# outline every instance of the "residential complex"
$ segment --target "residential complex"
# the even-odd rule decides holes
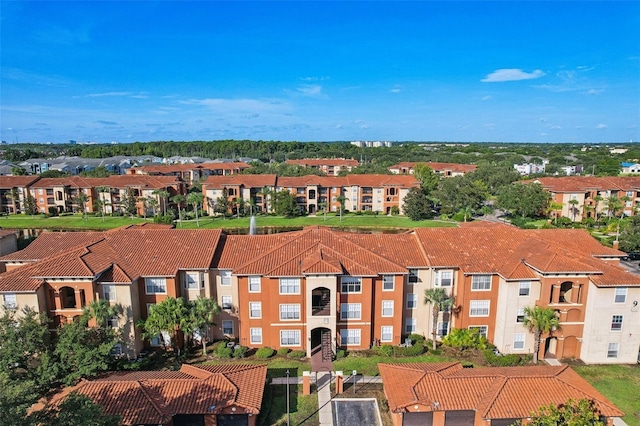
[[[56,324],[74,319],[91,300],[102,299],[125,306],[127,317],[112,319],[126,330],[122,351],[133,358],[146,345],[160,345],[160,336],[144,343],[134,325],[146,317],[149,306],[171,296],[192,300],[198,296],[215,298],[223,311],[209,337],[231,339],[250,347],[293,348],[310,353],[319,348],[331,355],[339,348],[358,350],[384,344],[400,345],[408,334],[417,333],[430,337],[433,325],[430,305],[423,304],[425,289],[442,288],[456,299],[453,311],[440,313],[436,327],[440,339],[452,328],[476,329],[504,353],[530,354],[534,347],[533,335],[523,325],[525,307],[542,306],[556,310],[561,326],[546,337],[538,355],[581,359],[587,363],[636,363],[640,342],[640,277],[626,272],[618,263],[625,253],[601,245],[583,230],[524,230],[500,224],[472,223],[455,228],[417,229],[399,234],[358,234],[317,227],[272,235],[226,235],[219,230],[184,230],[137,227],[92,233],[44,233],[24,250],[0,258],[9,272],[0,275],[0,293],[6,306],[21,308],[28,305],[51,316]]]
[[[154,165],[127,168],[126,173],[136,175],[165,176],[174,176],[180,178],[190,186],[197,182],[210,176],[219,175],[227,175],[239,173],[251,167],[245,162],[206,162],[208,163],[186,164]]]
[[[350,171],[359,164],[357,160],[340,158],[341,159],[310,159],[286,160],[286,164],[297,165],[307,168],[315,169],[321,171],[327,175],[332,176],[338,176],[341,171],[349,172]]]
[[[421,163],[427,165],[436,173],[444,177],[449,177],[460,176],[471,172],[477,169],[477,165],[469,164],[446,163],[436,162],[402,162],[395,165],[388,167],[388,170],[395,174],[414,174],[414,169],[416,164]]]

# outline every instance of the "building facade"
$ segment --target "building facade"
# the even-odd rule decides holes
[[[388,170],[395,174],[413,174],[414,172],[415,165],[419,163],[427,165],[436,173],[444,177],[450,177],[461,176],[477,169],[477,166],[472,164],[445,163],[437,162],[401,162],[388,168]]]

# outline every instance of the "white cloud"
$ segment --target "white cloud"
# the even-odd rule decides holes
[[[280,100],[266,99],[236,99],[214,98],[207,98],[203,99],[192,99],[181,101],[180,104],[204,106],[217,111],[224,112],[264,113],[265,112],[277,112],[288,109],[288,105]]]
[[[482,101],[486,101],[492,98],[491,97],[490,95],[489,95],[487,95],[481,98]]]
[[[329,77],[325,76],[320,76],[322,77],[304,77],[300,78],[300,80],[305,81],[322,81],[329,80]]]
[[[608,127],[606,124],[603,124],[601,123],[597,125],[596,128],[597,129],[604,129]]]
[[[598,95],[604,92],[604,89],[590,89],[586,91],[587,96],[588,95]]]
[[[553,125],[555,126],[551,126],[550,129],[555,130],[563,129],[562,128],[562,126],[558,125]]]
[[[495,82],[514,81],[536,79],[544,76],[546,74],[540,70],[535,70],[529,74],[521,69],[499,69],[489,74],[483,79],[480,81],[485,82]]]
[[[296,90],[300,93],[306,96],[321,96],[322,94],[322,86],[318,85],[302,85],[304,86],[297,87]]]
[[[400,90],[402,90],[400,85],[393,85],[395,86],[391,89],[390,90],[391,93],[398,93],[402,91]]]
[[[105,92],[103,93],[95,93],[86,95],[86,97],[112,97],[131,96],[135,94],[131,92]]]

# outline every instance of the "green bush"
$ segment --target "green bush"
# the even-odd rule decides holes
[[[407,338],[411,339],[412,342],[423,342],[424,344],[425,338],[423,335],[415,333],[414,333],[407,335]]]
[[[413,356],[417,356],[423,354],[425,350],[424,344],[421,342],[417,342],[411,346],[406,347],[402,347],[398,346],[392,348],[395,356],[406,356],[408,357]]]
[[[233,354],[233,350],[232,348],[222,347],[220,345],[216,351],[216,355],[221,358],[231,358]]]
[[[297,359],[303,358],[306,357],[306,352],[301,350],[294,350],[296,351],[291,351],[287,356],[288,358]]]
[[[265,359],[269,358],[274,355],[275,351],[271,348],[267,347],[262,347],[264,348],[259,348],[256,352],[255,357],[261,359]]]
[[[373,349],[378,355],[389,357],[393,355],[394,353],[394,348],[393,346],[388,344],[383,344],[385,345],[378,346]]]
[[[338,349],[336,353],[336,358],[338,359],[345,358],[347,356],[347,352],[343,349]]]
[[[516,354],[511,354],[497,355],[494,353],[494,349],[488,348],[490,349],[484,349],[482,352],[486,362],[491,366],[503,367],[510,366],[517,366],[525,364],[528,360],[527,356],[523,356]]]
[[[452,329],[449,334],[442,339],[442,343],[446,346],[462,349],[469,349],[473,348],[478,349],[485,349],[489,347],[489,344],[484,336],[480,335],[478,329]]]
[[[277,354],[280,356],[286,356],[290,351],[290,349],[285,347],[278,349]]]
[[[245,358],[246,354],[248,350],[248,347],[244,346],[241,346],[234,349],[233,354],[233,358]]]

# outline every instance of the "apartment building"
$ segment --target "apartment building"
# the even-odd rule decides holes
[[[237,174],[250,167],[246,162],[209,162],[208,163],[188,164],[152,165],[147,166],[133,167],[126,170],[127,174],[139,175],[162,176],[175,176],[181,179],[190,185],[207,178],[209,176],[221,176]]]
[[[416,164],[421,163],[427,165],[436,173],[444,177],[448,177],[461,176],[477,169],[477,166],[472,164],[444,163],[440,162],[402,162],[395,165],[388,167],[388,170],[395,174],[414,174],[414,169]]]
[[[0,176],[0,212],[11,214],[17,214],[25,211],[25,199],[32,185],[41,178],[38,176]]]
[[[607,177],[574,176],[570,177],[548,177],[538,178],[531,181],[541,184],[543,188],[551,193],[553,201],[562,207],[550,213],[557,217],[561,216],[569,218],[573,221],[579,222],[586,218],[592,218],[613,215],[620,217],[620,215],[629,216],[635,215],[637,206],[640,205],[640,177]],[[616,198],[622,204],[615,212],[609,208],[608,200],[612,197]]]
[[[560,328],[543,337],[539,357],[579,358],[588,363],[636,363],[640,344],[640,276],[628,273],[618,263],[625,253],[601,245],[584,230],[523,230],[505,225],[473,222],[456,228],[417,229],[402,234],[361,234],[337,231],[321,227],[310,227],[299,231],[265,235],[226,235],[214,230],[120,229],[102,233],[45,233],[24,250],[0,258],[9,271],[0,275],[0,294],[11,307],[33,306],[60,322],[70,320],[89,302],[99,297],[128,306],[134,321],[146,317],[147,306],[169,296],[194,298],[198,295],[215,298],[223,310],[210,336],[231,338],[249,347],[287,347],[311,352],[320,349],[330,354],[339,348],[358,350],[381,344],[399,345],[409,333],[418,333],[430,337],[434,324],[441,339],[452,328],[477,329],[503,353],[530,354],[534,347],[533,335],[523,325],[525,307],[540,306],[554,308],[560,320]],[[452,312],[441,312],[433,325],[431,306],[423,302],[426,289],[443,288],[456,300]],[[134,354],[144,345],[131,325],[127,350]]]
[[[286,160],[286,164],[296,165],[308,168],[319,170],[329,176],[338,176],[341,171],[345,171],[348,172],[359,165],[359,161],[352,159],[337,158],[331,159],[310,159],[306,159]]]
[[[287,190],[296,197],[296,203],[303,212],[313,214],[326,209],[334,212],[340,209],[340,200],[344,197],[344,208],[349,211],[371,211],[389,214],[395,206],[402,213],[402,206],[404,198],[412,187],[418,187],[419,183],[413,176],[403,175],[392,175],[365,174],[336,177],[310,175],[295,177],[278,177],[274,175],[265,175],[211,176],[203,184],[203,193],[205,197],[205,204],[210,214],[214,213],[214,207],[217,199],[225,194],[232,205],[238,197],[261,211],[269,211],[270,192]]]

